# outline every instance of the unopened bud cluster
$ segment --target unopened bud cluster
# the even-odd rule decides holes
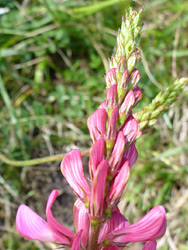
[[[55,189],[51,194],[48,200],[46,210],[47,222],[41,218],[25,205],[21,205],[18,210],[16,222],[18,232],[23,236],[27,238],[43,241],[51,241],[63,246],[69,247],[76,250],[119,250],[127,246],[128,243],[139,242],[146,242],[143,250],[156,250],[156,240],[164,235],[166,227],[166,220],[165,211],[162,206],[157,206],[150,210],[144,217],[134,224],[130,224],[119,210],[118,205],[129,178],[132,166],[135,164],[138,154],[135,144],[136,140],[142,133],[139,128],[138,122],[134,117],[131,110],[136,106],[141,98],[141,91],[138,86],[140,78],[140,74],[136,66],[137,62],[141,60],[140,52],[136,47],[141,29],[140,20],[140,10],[138,13],[129,9],[122,21],[122,25],[117,38],[117,43],[116,54],[111,57],[110,63],[110,69],[106,74],[105,79],[107,92],[105,100],[89,118],[87,123],[93,144],[90,150],[89,161],[89,184],[84,175],[81,155],[78,149],[73,150],[67,154],[61,164],[61,171],[78,198],[74,205],[73,214],[76,233],[72,232],[56,221],[52,214],[51,207],[59,193]]]

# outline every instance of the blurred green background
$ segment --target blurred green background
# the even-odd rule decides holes
[[[93,112],[104,99],[105,89],[104,75],[108,67],[108,59],[113,52],[116,42],[116,35],[126,8],[131,5],[136,11],[140,6],[144,7],[142,18],[144,26],[142,32],[141,40],[139,45],[143,52],[143,60],[138,66],[142,77],[139,86],[143,92],[143,97],[136,110],[142,109],[145,105],[150,103],[159,91],[164,89],[177,78],[188,76],[188,0],[140,0],[136,1],[122,0],[89,1],[74,0],[26,0],[22,1],[6,0],[0,0],[0,108],[0,152],[13,160],[26,160],[66,152],[76,147],[83,149],[88,148],[91,144],[86,124],[88,116]],[[132,171],[131,177],[124,196],[120,205],[121,210],[131,222],[135,222],[152,207],[160,204],[165,206],[168,220],[167,233],[158,243],[158,249],[188,250],[188,136],[188,91],[187,86],[184,93],[170,109],[147,134],[142,136],[137,143],[139,158]],[[59,171],[59,162],[43,164],[36,166],[23,166],[17,167],[7,164],[0,160],[0,249],[22,250],[52,249],[55,245],[45,244],[25,240],[16,233],[15,226],[15,217],[18,204],[25,203],[44,217],[45,205],[48,196],[53,188],[58,188],[61,194],[56,203],[56,216],[59,221],[72,228],[71,208],[75,198]],[[135,244],[130,249],[137,249]],[[87,166],[87,157],[84,164]]]

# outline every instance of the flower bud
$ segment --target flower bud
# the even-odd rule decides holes
[[[140,80],[141,78],[140,74],[138,69],[135,68],[132,72],[131,77],[131,84],[133,88],[135,88]]]
[[[103,215],[104,195],[106,180],[108,169],[109,166],[107,161],[105,160],[103,160],[98,167],[95,173],[95,175],[92,182],[92,186],[90,198],[89,210],[90,220],[93,225],[99,220],[100,220],[102,215]]]
[[[142,93],[139,87],[137,87],[134,89],[133,90],[135,98],[134,108],[136,106],[142,97]]]
[[[130,57],[127,62],[127,67],[129,71],[129,73],[133,73],[132,72],[135,67],[135,66],[137,63],[138,62],[141,60],[141,53],[139,49],[135,49],[135,50]]]
[[[111,187],[111,189],[109,193],[106,198],[107,208],[108,209],[112,210],[116,207],[119,202],[125,187],[128,181],[130,174],[130,170],[129,163],[127,160],[121,168],[119,172],[116,176]]]
[[[131,89],[127,94],[119,110],[119,124],[122,125],[124,123],[128,116],[131,112],[132,107],[134,106],[135,100],[134,92]]]
[[[105,80],[107,89],[108,87],[109,89],[111,85],[116,84],[117,84],[116,72],[116,68],[112,68],[106,73]]]
[[[139,127],[138,124],[138,123],[132,115],[131,114],[125,122],[121,130],[123,131],[125,138],[125,143],[127,149],[130,146],[137,136]]]
[[[117,68],[118,72],[124,72],[126,67],[126,63],[125,56],[122,56],[119,61],[118,64]]]
[[[109,110],[109,112],[116,107],[117,107],[117,84],[113,84],[108,90],[106,96],[106,103],[107,113]]]

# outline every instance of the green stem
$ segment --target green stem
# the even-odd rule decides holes
[[[66,154],[61,154],[50,156],[39,158],[28,160],[19,161],[15,160],[11,160],[1,153],[0,154],[0,160],[5,163],[9,165],[16,166],[14,167],[19,167],[30,166],[43,164],[49,162],[60,161],[64,158]],[[87,150],[82,150],[81,153],[82,156],[89,155],[89,149],[85,149]]]

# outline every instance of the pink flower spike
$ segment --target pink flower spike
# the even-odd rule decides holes
[[[134,108],[136,106],[141,99],[142,97],[142,93],[139,87],[135,87],[137,88],[133,89],[135,99]]]
[[[92,182],[92,186],[90,198],[89,211],[90,218],[94,221],[100,219],[100,218],[103,214],[104,195],[106,180],[108,169],[109,166],[107,161],[105,160],[103,160],[98,167],[95,173],[95,174],[94,178]]]
[[[129,167],[132,168],[132,167],[135,163],[137,159],[138,155],[137,148],[136,150],[135,142],[133,142],[130,147],[126,150],[123,156],[123,159],[121,165],[123,165],[125,161],[127,161],[128,159],[129,163]]]
[[[95,143],[92,147],[90,151],[89,164],[89,171],[90,179],[92,180],[96,170],[98,166],[101,162],[103,159],[105,146],[105,142],[104,138],[100,138],[99,140],[95,142]]]
[[[81,157],[80,150],[76,149],[68,153],[64,158],[61,164],[61,171],[64,176],[69,184],[72,188],[76,194],[83,202],[87,202],[88,201],[88,197],[90,193],[90,188],[84,176],[83,169],[82,161]]]
[[[113,84],[108,90],[106,96],[106,102],[107,110],[110,110],[115,108],[116,106],[117,108],[117,84]]]
[[[46,211],[47,222],[49,226],[50,226],[52,230],[55,230],[61,233],[68,238],[70,238],[72,240],[75,236],[75,234],[71,231],[62,225],[57,221],[55,219],[52,213],[51,208],[56,199],[58,195],[58,191],[57,190],[53,190],[50,195],[47,202]]]
[[[148,241],[145,245],[143,249],[141,250],[156,250],[157,243],[155,242],[157,241]]]
[[[125,138],[125,144],[127,148],[128,148],[135,139],[137,137],[138,131],[139,128],[138,123],[135,118],[134,118],[131,114],[125,122],[121,130],[123,131]]]
[[[100,233],[98,239],[98,243],[102,243],[107,236],[113,231],[124,228],[129,225],[129,224],[125,217],[118,211],[113,211],[111,215],[110,221],[109,219],[103,226],[100,231]]]
[[[108,209],[109,209],[113,210],[117,205],[119,202],[125,187],[128,181],[130,174],[130,170],[128,161],[127,160],[121,168],[119,172],[116,176],[113,183],[110,191],[106,199]]]
[[[89,218],[88,211],[85,207],[84,203],[80,200],[78,199],[75,203],[73,209],[73,215],[75,227],[77,232],[81,230],[83,230],[81,236],[81,242],[84,248],[86,248],[88,235],[89,233],[90,220]]]
[[[16,227],[19,234],[24,237],[30,239],[37,240],[43,242],[56,242],[54,243],[70,246],[70,242],[69,239],[60,234],[55,230],[55,231],[51,229],[47,222],[38,215],[27,206],[23,204],[19,206],[16,217]]]
[[[116,68],[112,68],[106,73],[105,80],[107,89],[108,87],[109,89],[111,85],[116,84],[117,84],[116,72]]]
[[[71,250],[81,250],[82,249],[80,244],[81,242],[81,238],[82,230],[80,230],[77,234],[75,238],[71,247]]]
[[[156,240],[163,236],[166,230],[166,217],[165,210],[163,206],[156,206],[148,212],[143,218],[136,223],[128,226],[122,229],[114,231],[110,234],[108,235],[107,240],[109,240],[113,245],[120,246],[124,246],[128,243],[131,242],[135,242],[152,241]]]
[[[109,162],[110,167],[111,171],[111,173],[112,173],[116,174],[121,163],[121,159],[122,160],[125,148],[125,142],[124,135],[122,131],[121,130],[118,134],[113,151],[112,152]]]
[[[93,143],[99,139],[104,136],[105,132],[107,116],[106,110],[104,109],[97,109],[88,119],[87,123],[91,138],[93,142]]]

